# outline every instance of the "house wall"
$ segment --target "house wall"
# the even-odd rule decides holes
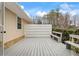
[[[17,25],[16,14],[15,14],[6,8],[5,9],[5,28],[6,34],[5,35],[4,42],[6,42],[16,38],[24,35],[23,32],[23,28],[21,29],[17,29]]]
[[[3,29],[2,27],[2,23],[3,17],[2,19],[3,15],[2,12],[3,14],[3,9],[2,2],[0,2],[0,47],[4,46],[2,44],[3,39],[2,38],[3,34],[1,33]],[[0,52],[1,52],[1,51],[0,50]]]
[[[24,36],[23,27],[25,23],[26,25],[28,23],[27,20],[26,23],[24,19],[20,20],[22,21],[22,29],[17,29],[17,20],[16,16],[17,18],[16,14],[15,14],[6,8],[5,9],[5,29],[6,33],[4,35],[4,43],[5,43],[9,42],[17,38],[23,37]],[[8,44],[4,44],[6,45]],[[12,41],[12,43],[13,43],[13,42]],[[10,44],[9,43],[9,45],[10,45]]]

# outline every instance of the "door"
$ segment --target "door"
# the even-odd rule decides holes
[[[3,55],[3,32],[2,34],[3,30],[3,26],[2,24],[3,18],[3,5],[2,4],[4,3],[0,2],[0,56]]]

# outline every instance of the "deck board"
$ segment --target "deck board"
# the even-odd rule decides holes
[[[3,54],[3,49],[0,45],[0,56],[4,55]]]
[[[77,54],[74,52],[65,48],[67,47],[65,45],[50,38],[28,38],[23,40],[22,40],[11,47],[4,50],[4,55],[7,56],[66,56],[79,55],[79,54]]]

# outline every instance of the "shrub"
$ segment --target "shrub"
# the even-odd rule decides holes
[[[65,43],[63,42],[69,40],[69,34],[65,29],[62,34],[62,43]]]
[[[53,31],[62,32],[64,31],[61,29],[53,29]]]
[[[51,30],[54,31],[61,32],[66,31],[70,34],[74,34],[76,32],[74,30],[70,30],[66,29],[68,30],[62,29],[55,29]]]
[[[74,34],[75,31],[71,30],[67,30],[68,33],[70,34]]]

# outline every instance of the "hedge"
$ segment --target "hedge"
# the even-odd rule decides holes
[[[79,35],[79,29],[75,30],[70,30],[66,29],[68,30],[60,29],[52,29],[52,31],[54,31],[61,32],[66,31],[70,34],[74,34]]]

